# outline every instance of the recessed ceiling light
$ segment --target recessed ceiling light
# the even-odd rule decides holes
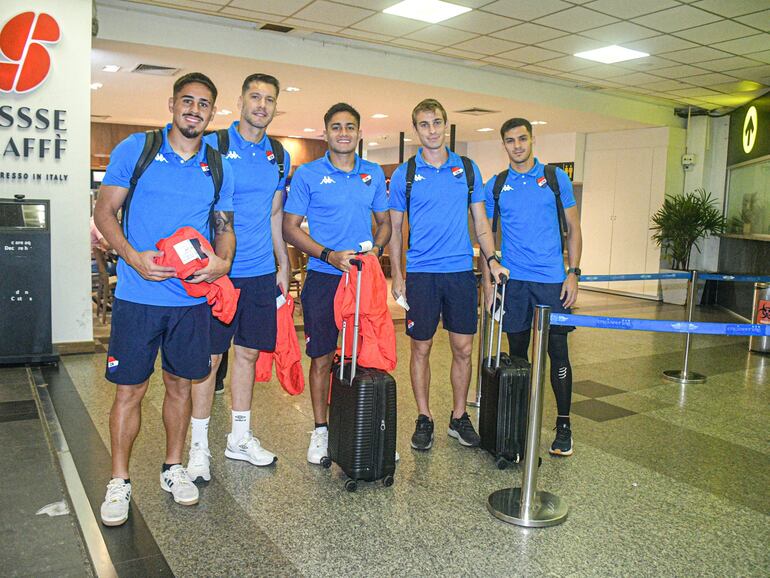
[[[299,92],[301,89],[297,87],[292,86],[288,86],[284,89],[286,93],[287,92]]]
[[[303,131],[309,133],[315,132],[315,129],[311,128],[304,128]]]
[[[534,126],[535,125],[544,125],[548,124],[547,121],[546,121],[534,120],[536,121],[531,121],[531,123],[530,124]]]
[[[615,45],[611,45],[603,48],[577,53],[573,56],[607,64],[611,64],[624,61],[641,58],[649,56],[649,54],[639,51],[629,49]]]
[[[389,116],[387,114],[381,113],[376,113],[372,115],[371,118],[376,119],[381,119],[386,118]]]
[[[90,86],[91,90],[97,90],[103,87],[103,84],[98,82],[93,82],[95,83],[91,83]]]
[[[412,139],[408,138],[404,138],[404,140],[403,138],[404,142],[412,142]]]
[[[490,132],[495,130],[495,129],[487,127],[485,127],[483,128],[477,129],[477,132]]]
[[[303,137],[295,135],[288,135],[288,138],[292,138],[299,139],[303,138]]]
[[[105,72],[109,72],[113,73],[119,71],[121,67],[117,65],[105,65],[101,70]]]
[[[370,142],[369,141],[368,146],[377,146],[380,144],[376,142]]]
[[[470,11],[471,8],[438,0],[403,0],[403,1],[383,10],[384,13],[431,23],[437,23]]]
[[[232,111],[224,108],[219,110],[215,113],[218,115],[228,115],[232,114]]]

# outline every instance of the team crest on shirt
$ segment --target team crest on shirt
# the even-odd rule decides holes
[[[538,186],[543,187],[545,187],[547,184],[547,180],[545,177],[542,177],[538,178],[536,182],[537,182]]]
[[[209,175],[210,175],[210,169],[208,164],[204,162],[202,162],[201,161],[200,166],[204,174]]]
[[[276,160],[273,151],[267,149],[266,154],[267,159],[271,164],[275,164]]]
[[[362,173],[361,175],[360,173],[361,180],[368,186],[370,186],[372,180],[372,176],[369,174]]]
[[[117,370],[118,364],[119,366],[119,361],[112,356],[108,356],[107,361],[107,367],[109,372],[112,373]]]
[[[451,169],[452,173],[455,178],[459,178],[464,172],[463,168],[459,167],[451,167]]]

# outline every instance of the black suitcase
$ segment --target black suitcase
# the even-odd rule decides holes
[[[345,360],[345,348],[346,324],[342,328],[342,349],[340,359],[336,360],[332,367],[331,396],[329,414],[329,456],[320,463],[325,467],[329,467],[332,461],[340,466],[349,479],[345,482],[345,489],[351,492],[357,490],[357,481],[374,481],[382,479],[385,486],[392,486],[394,479],[395,468],[397,412],[396,405],[396,383],[393,377],[385,371],[357,366],[357,348],[359,321],[360,275],[357,284],[354,326],[353,352],[350,360]],[[355,259],[350,262],[355,266],[362,267],[362,261]]]
[[[492,317],[489,324],[488,355],[480,369],[482,375],[479,426],[482,447],[494,456],[498,469],[504,469],[512,463],[517,463],[523,460],[525,449],[531,366],[526,360],[513,357],[500,351],[502,334],[502,311],[497,333],[497,353],[494,359],[492,355],[496,304],[496,299],[492,306]],[[502,303],[505,298],[505,284],[502,286]]]

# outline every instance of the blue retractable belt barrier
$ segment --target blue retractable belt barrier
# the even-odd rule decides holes
[[[577,326],[609,329],[660,332],[743,336],[770,336],[770,324],[734,324],[654,320],[593,316],[553,313],[549,316],[551,325]]]
[[[613,281],[646,280],[671,279],[689,279],[691,275],[687,272],[678,272],[676,273],[653,273],[631,274],[605,275],[581,275],[580,280],[582,282]]]
[[[763,282],[770,283],[770,276],[733,275],[713,273],[699,273],[699,279],[706,280],[728,281],[739,282],[751,282],[756,283]]]

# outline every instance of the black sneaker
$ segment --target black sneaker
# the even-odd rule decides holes
[[[461,445],[468,447],[477,447],[480,443],[480,438],[475,430],[473,425],[467,412],[458,419],[451,416],[454,414],[450,414],[450,421],[448,431],[448,435],[457,439]]]
[[[217,380],[215,384],[215,388],[214,393],[218,395],[219,394],[223,394],[224,392],[224,383],[223,381],[219,381]]]
[[[432,447],[434,436],[434,424],[432,420],[425,415],[420,414],[416,421],[416,428],[411,440],[411,447],[418,450],[428,450]]]
[[[564,456],[564,457],[572,455],[573,451],[573,445],[570,425],[564,424],[555,428],[556,432],[556,437],[549,450],[549,453],[553,455]]]

